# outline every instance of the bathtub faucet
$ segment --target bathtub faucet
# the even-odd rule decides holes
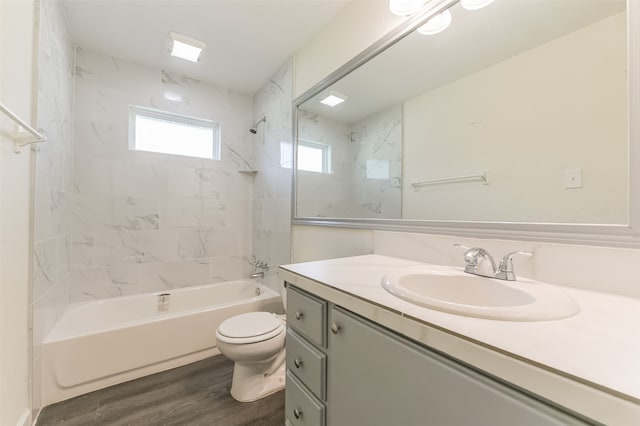
[[[255,257],[253,254],[249,263],[253,268],[254,272],[258,270],[259,269],[263,271],[265,271],[269,270],[270,266],[266,261],[260,260]]]
[[[249,262],[252,267],[252,272],[250,276],[251,279],[255,279],[258,278],[262,279],[265,275],[265,271],[268,271],[270,267],[266,261],[260,260],[255,257],[253,254]]]

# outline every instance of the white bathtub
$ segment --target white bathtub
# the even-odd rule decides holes
[[[215,332],[220,323],[231,316],[246,312],[257,311],[282,312],[281,299],[277,292],[257,283],[243,280],[200,286],[168,291],[167,303],[164,311],[159,293],[153,293],[79,303],[68,308],[42,344],[42,407],[47,405],[102,388],[200,360],[220,353],[216,347]]]

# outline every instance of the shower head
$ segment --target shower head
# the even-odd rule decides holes
[[[263,116],[257,120],[249,130],[252,134],[256,134],[258,125],[263,122],[266,122],[266,116]]]

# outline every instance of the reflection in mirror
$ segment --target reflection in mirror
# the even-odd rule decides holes
[[[497,0],[482,10],[468,11],[457,5],[451,8],[453,21],[446,31],[433,35],[411,34],[343,78],[298,105],[298,160],[300,164],[309,143],[325,147],[330,156],[323,171],[297,170],[296,217],[403,219],[441,221],[619,224],[628,224],[628,163],[626,2],[605,0],[587,1],[562,0],[513,2]],[[328,95],[346,95],[343,102],[333,107],[319,102]]]

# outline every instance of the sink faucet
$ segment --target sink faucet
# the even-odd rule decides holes
[[[495,262],[493,258],[489,252],[482,248],[474,247],[475,248],[470,248],[464,253],[465,267],[465,272],[486,277],[495,277],[497,270]],[[490,264],[490,270],[485,266],[487,262]]]
[[[483,248],[477,247],[470,248],[459,244],[453,244],[457,247],[461,247],[466,249],[464,255],[465,265],[464,272],[486,277],[510,281],[516,280],[516,277],[513,266],[513,257],[517,255],[532,256],[532,252],[520,251],[510,252],[503,257],[497,267],[493,258],[489,252]],[[488,262],[489,266],[485,266]]]
[[[516,280],[516,277],[513,266],[513,258],[515,255],[532,256],[533,254],[532,252],[522,251],[515,251],[507,254],[502,258],[499,264],[498,270],[496,271],[495,278],[510,281]]]

